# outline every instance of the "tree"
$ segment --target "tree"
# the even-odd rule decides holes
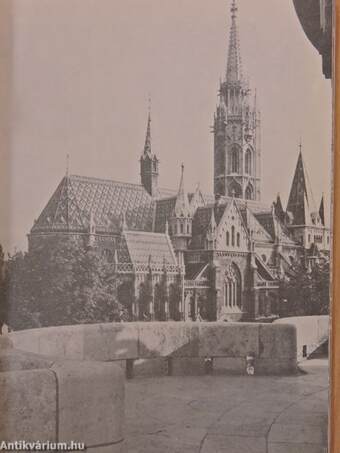
[[[9,275],[7,283],[10,309],[10,326],[16,329],[41,326],[76,324],[81,323],[106,322],[118,320],[120,307],[117,298],[117,287],[119,282],[113,271],[112,264],[108,262],[107,257],[95,249],[86,247],[79,238],[65,235],[42,241],[40,246],[25,254],[19,253],[9,259],[8,267]]]
[[[330,276],[330,267],[328,262],[321,261],[314,264],[309,270],[302,264],[295,265],[292,270],[291,274],[289,278],[283,278],[280,283],[279,297],[280,299],[280,316],[297,316],[320,315],[329,314],[330,296],[329,292]]]

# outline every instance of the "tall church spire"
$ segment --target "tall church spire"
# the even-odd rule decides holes
[[[158,182],[159,166],[159,162],[155,154],[152,153],[151,140],[151,117],[150,98],[149,100],[148,116],[147,123],[147,127],[144,148],[140,159],[141,177],[141,182],[144,187],[150,195],[154,197],[158,195]]]
[[[237,14],[238,10],[236,0],[230,0],[231,24],[230,28],[228,54],[225,78],[220,85],[220,101],[215,114],[214,121],[214,195],[234,196],[240,198],[260,201],[261,197],[261,169],[260,116],[257,110],[256,102],[252,97],[249,85],[242,75],[242,67],[237,22]]]
[[[229,45],[227,65],[226,76],[226,83],[233,83],[238,82],[242,80],[242,66],[241,59],[239,42],[237,26],[236,20],[236,16],[238,9],[236,4],[236,0],[233,0],[231,7],[231,24],[229,40]]]

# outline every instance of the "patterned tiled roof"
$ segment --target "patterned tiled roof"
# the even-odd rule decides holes
[[[154,208],[154,202],[142,185],[125,183],[108,180],[77,176],[70,176],[63,178],[57,189],[34,225],[31,232],[52,231],[83,231],[88,229],[91,213],[93,217],[97,232],[106,232],[115,233],[119,231],[120,219],[124,213],[127,226],[130,230],[152,231]]]
[[[152,258],[152,263],[158,265],[167,264],[176,265],[176,259],[169,237],[165,234],[131,231],[125,231],[123,235],[125,239],[130,259],[133,264],[148,264],[150,255]]]
[[[166,222],[170,217],[174,209],[176,202],[176,196],[168,198],[160,199],[156,201],[155,218],[154,227],[154,231],[160,233],[165,233],[165,228]]]

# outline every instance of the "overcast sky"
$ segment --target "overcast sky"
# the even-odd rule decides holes
[[[26,235],[65,173],[66,155],[70,153],[70,170],[72,174],[107,178],[130,182],[139,182],[139,158],[143,147],[146,127],[148,92],[152,98],[152,146],[160,161],[160,186],[168,188],[177,188],[181,161],[185,166],[186,187],[191,190],[199,180],[203,190],[211,193],[213,185],[213,140],[211,129],[220,79],[225,72],[230,21],[230,1],[220,0],[10,0],[12,20],[11,105],[11,130],[10,161],[7,166],[10,177],[9,197],[10,213],[6,215],[11,233],[6,232],[3,215],[0,240],[9,248],[26,248]],[[244,72],[249,75],[251,86],[257,90],[262,117],[262,201],[272,201],[280,191],[285,205],[296,163],[300,136],[303,144],[303,151],[317,203],[323,190],[327,196],[330,189],[331,105],[331,84],[322,75],[321,58],[307,39],[296,16],[292,1],[272,0],[239,0],[238,21]]]

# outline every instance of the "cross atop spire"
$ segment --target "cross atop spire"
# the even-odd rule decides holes
[[[236,18],[236,14],[238,10],[236,3],[236,0],[234,0],[232,1],[231,10],[232,16],[230,17],[235,18]]]
[[[231,6],[231,25],[229,39],[229,45],[227,67],[226,78],[226,82],[239,82],[242,78],[242,68],[240,52],[239,43],[238,33],[236,21],[236,14],[238,10],[235,0],[233,0]]]
[[[67,179],[69,175],[69,160],[70,162],[69,154],[67,154],[66,157],[66,175]]]

